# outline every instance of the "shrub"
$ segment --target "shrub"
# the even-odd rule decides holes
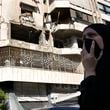
[[[0,102],[3,100],[5,100],[6,96],[5,97],[5,93],[1,88],[0,90]]]
[[[4,102],[6,98],[5,92],[1,89],[0,90],[0,110],[3,110],[4,108]]]

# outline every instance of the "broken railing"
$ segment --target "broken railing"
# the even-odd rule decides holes
[[[43,52],[31,50],[21,48],[11,47],[1,47],[0,50],[0,66],[17,66],[26,67],[37,68],[51,70],[61,71],[70,72],[76,72],[76,70],[80,62],[74,61],[74,59],[70,58],[72,59],[56,54],[47,52]]]

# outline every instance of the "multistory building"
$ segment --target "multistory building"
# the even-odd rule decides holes
[[[79,84],[83,80],[84,76],[84,72],[82,66],[80,53],[82,44],[82,31],[84,27],[92,23],[101,22],[109,24],[110,20],[110,0],[0,0],[0,87],[7,92],[14,92],[16,95],[20,103],[26,108],[31,109],[39,107],[48,105],[49,96],[54,99],[53,103],[56,99],[59,102],[66,99],[63,98],[69,96],[73,97],[73,93],[77,92]],[[76,98],[72,98],[72,102],[77,102]]]

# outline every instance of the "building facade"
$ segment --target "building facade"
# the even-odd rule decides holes
[[[24,107],[30,109],[48,105],[48,96],[52,95],[59,99],[59,100],[67,96],[77,92],[78,86],[83,79],[83,68],[81,62],[81,58],[80,54],[81,48],[81,39],[82,31],[84,27],[92,23],[100,22],[109,24],[110,20],[110,0],[0,0],[0,87],[7,92],[14,92],[18,98],[18,100],[22,103]]]

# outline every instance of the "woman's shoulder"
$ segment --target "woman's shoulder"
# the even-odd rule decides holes
[[[90,76],[81,81],[80,88],[79,86],[80,91],[82,91],[86,89],[90,89],[88,88],[92,89],[90,88],[95,87],[96,83],[96,76],[92,76],[94,75]]]

